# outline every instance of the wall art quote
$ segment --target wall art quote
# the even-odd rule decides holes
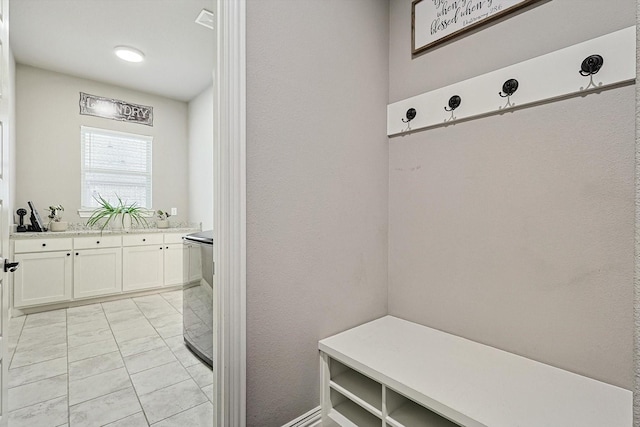
[[[532,4],[543,0],[413,0],[412,5],[412,54],[417,54],[452,39],[463,33],[479,27]]]

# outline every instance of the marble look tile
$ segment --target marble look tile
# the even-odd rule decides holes
[[[128,374],[125,368],[120,368],[114,370],[91,376],[82,379],[69,381],[69,404],[73,405],[102,396],[131,387],[131,382]]]
[[[194,427],[199,426],[209,426],[213,424],[213,405],[209,402],[207,402],[170,417],[157,423],[153,424],[153,427],[174,427],[178,426],[185,427],[190,426]]]
[[[159,348],[125,357],[124,362],[129,373],[133,374],[168,363],[177,361],[177,360],[169,348],[165,347]]]
[[[137,397],[132,387],[119,391],[103,396],[69,407],[71,427],[94,427],[103,426],[116,421],[121,420],[129,416],[140,412],[141,408]]]
[[[33,314],[28,315],[24,325],[24,329],[29,329],[35,327],[52,325],[58,323],[66,323],[66,309],[60,309],[62,310],[57,310]]]
[[[203,393],[206,395],[210,402],[213,402],[214,385],[212,384],[208,386],[202,388]]]
[[[104,314],[101,303],[94,303],[96,304],[91,304],[73,307],[67,309],[67,319],[71,318],[69,317],[84,316],[95,314]]]
[[[102,303],[102,307],[105,313],[112,313],[125,310],[137,309],[136,305],[132,299],[121,299],[123,300],[118,300]]]
[[[123,329],[113,330],[113,334],[119,345],[125,342],[140,338],[158,336],[158,334],[154,328],[145,320],[146,325],[142,325],[128,329]]]
[[[152,424],[178,413],[196,406],[202,403],[208,402],[208,399],[193,380],[190,379],[153,392],[139,396],[141,402],[148,420]]]
[[[11,363],[10,369],[18,368],[32,364],[42,362],[67,356],[67,344],[65,343],[40,347],[35,346],[24,350],[19,347],[16,350]]]
[[[26,316],[20,316],[18,317],[14,317],[9,320],[9,329],[8,334],[9,338],[14,338],[17,343],[17,339],[22,331],[24,324],[26,320]]]
[[[137,309],[124,310],[106,314],[107,319],[111,325],[129,322],[133,321],[146,320],[146,318],[142,312],[136,308]]]
[[[203,363],[199,363],[193,365],[186,368],[190,375],[198,385],[198,386],[202,388],[209,385],[213,384],[213,374],[212,370],[208,366]]]
[[[99,341],[103,341],[114,337],[110,328],[103,329],[88,331],[68,336],[68,344],[69,348],[92,343]]]
[[[124,342],[120,344],[120,350],[121,354],[125,357],[155,349],[160,348],[166,347],[165,342],[158,336],[153,337],[145,337],[136,339],[129,341]]]
[[[11,388],[8,390],[9,404],[9,411],[12,411],[67,395],[67,374],[54,377]]]
[[[131,380],[138,395],[146,394],[186,380],[190,378],[189,374],[182,366],[179,362],[176,361],[171,363],[146,370],[131,376]]]
[[[133,317],[116,321],[110,322],[110,326],[113,331],[127,330],[140,327],[147,327],[151,325],[146,318],[140,313],[139,317]]]
[[[175,356],[185,368],[202,362],[185,346],[172,350]]]
[[[109,424],[105,425],[105,427],[148,427],[149,425],[146,420],[145,416],[143,412],[140,412],[133,415],[129,416],[125,418]],[[186,427],[185,425],[180,427]]]
[[[118,350],[113,352],[70,363],[68,367],[70,381],[75,381],[105,372],[124,367],[124,362]]]
[[[66,335],[66,323],[57,323],[55,324],[47,325],[43,325],[26,329],[23,329],[20,338],[19,343],[23,343],[29,341],[38,341],[52,336],[61,337]]]
[[[73,362],[108,353],[119,350],[114,338],[109,338],[111,339],[96,342],[75,347],[69,348],[68,353],[69,362]]]
[[[92,313],[91,312],[87,313],[82,312],[73,314],[67,314],[67,323],[70,325],[76,325],[87,322],[103,321],[107,319],[104,313],[100,307],[100,311],[96,311]]]
[[[156,328],[157,333],[163,338],[168,338],[176,336],[182,336],[183,332],[183,327],[181,323],[177,324],[174,324]]]
[[[62,357],[47,361],[33,364],[9,370],[8,375],[8,386],[11,388],[37,381],[65,374],[67,373],[67,357]]]
[[[110,326],[108,322],[105,317],[101,317],[95,320],[89,320],[85,322],[76,323],[68,324],[68,335],[75,335],[109,328]]]
[[[161,317],[157,317],[149,319],[149,321],[153,327],[158,328],[171,325],[182,325],[182,315],[177,313]]]
[[[9,427],[41,427],[64,426],[68,419],[68,405],[66,396],[64,396],[14,411],[9,414]]]
[[[66,335],[55,333],[48,335],[43,336],[29,335],[23,333],[18,343],[16,348],[19,350],[23,350],[36,349],[41,347],[45,347],[52,346],[60,344],[67,344],[67,339]]]

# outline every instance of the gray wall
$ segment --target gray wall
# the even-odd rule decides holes
[[[633,325],[634,135],[634,87],[628,86],[581,98],[575,98],[432,130],[390,140],[389,237],[389,313],[630,389],[633,383],[632,366]],[[627,0],[608,1],[605,9],[594,2],[553,0],[411,60],[411,0],[390,1],[390,101],[411,96],[635,24],[635,1]]]
[[[385,129],[388,80],[388,2],[384,0],[311,0],[300,2],[285,0],[249,0],[247,8],[247,425],[259,427],[280,426],[319,405],[318,361],[317,340],[381,316],[387,313],[387,248],[388,146]]]
[[[213,127],[214,105],[213,87],[212,85],[188,103],[188,186],[189,222],[202,223],[202,230],[209,230],[213,228],[213,170],[212,166],[214,157],[213,150],[213,141],[214,131]]]
[[[80,130],[81,125],[153,136],[153,187],[152,202],[155,209],[169,210],[172,206],[178,208],[177,222],[188,219],[187,187],[187,103],[67,75],[18,64],[16,74],[16,134],[17,142],[16,165],[16,206],[26,206],[27,200],[32,200],[43,218],[47,212],[46,208],[52,204],[62,204],[65,208],[64,219],[71,222],[87,222],[77,216],[77,210],[80,206],[81,165]],[[79,91],[154,107],[154,126],[150,127],[79,114]]]

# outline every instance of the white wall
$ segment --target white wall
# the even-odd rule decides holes
[[[209,230],[213,228],[213,168],[213,122],[214,112],[213,88],[212,85],[188,103],[188,184],[189,222],[202,223],[202,230]]]
[[[388,2],[384,0],[309,0],[293,2],[289,0],[249,0],[247,6],[247,414],[247,425],[258,427],[280,426],[317,406],[319,402],[318,359],[317,340],[386,314],[387,286],[387,232],[388,146],[385,132],[388,79]]]
[[[27,200],[32,200],[42,217],[50,204],[62,204],[65,208],[64,219],[73,222],[86,222],[76,212],[80,205],[81,191],[80,126],[84,125],[94,127],[148,135],[153,135],[153,185],[152,202],[155,209],[168,210],[173,207],[178,208],[178,216],[173,220],[184,221],[188,218],[187,163],[187,103],[93,81],[18,64],[16,70],[16,136],[17,140],[16,167],[16,206],[26,206]],[[154,107],[154,126],[152,127],[79,114],[79,91]]]
[[[627,86],[584,97],[573,98],[390,139],[389,256],[389,313],[626,388],[632,387],[634,212],[634,87]],[[635,0],[615,0],[597,8],[594,3],[575,0],[552,0],[414,58],[410,54],[411,26],[411,0],[390,1],[390,100],[395,101],[462,80],[635,24]]]

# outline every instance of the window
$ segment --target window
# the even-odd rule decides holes
[[[82,177],[81,192],[81,202],[83,208],[94,208],[98,206],[95,198],[99,195],[113,203],[117,201],[116,195],[128,204],[136,202],[139,207],[152,208],[152,144],[153,138],[149,136],[119,132],[82,126],[81,130],[82,162],[81,171]]]

